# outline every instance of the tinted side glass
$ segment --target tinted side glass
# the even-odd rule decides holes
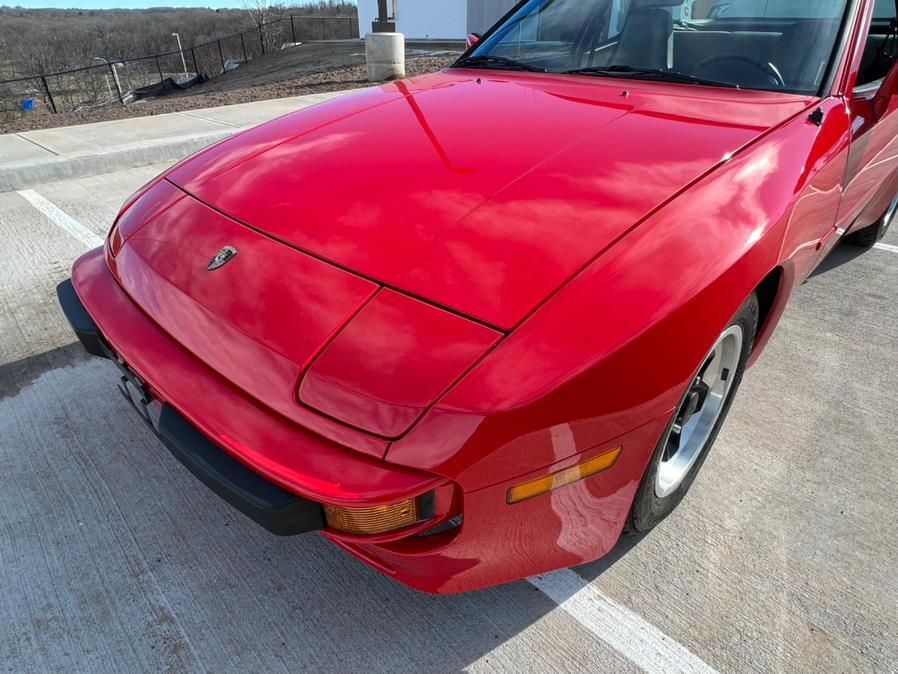
[[[894,0],[876,0],[874,11],[874,19],[896,19],[896,4]]]
[[[866,88],[868,96],[875,92],[875,84],[884,78],[895,62],[898,51],[898,39],[893,22],[896,17],[896,5],[894,0],[876,0],[874,12],[874,18],[870,28],[859,72],[857,85]]]

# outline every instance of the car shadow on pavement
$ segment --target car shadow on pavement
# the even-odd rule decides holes
[[[869,252],[868,248],[843,242],[836,246],[830,253],[810,275],[811,278],[827,273],[855,260]]]
[[[41,661],[49,668],[254,671],[282,668],[322,671],[457,671],[485,658],[511,666],[524,661],[536,669],[551,666],[551,633],[527,628],[542,620],[558,621],[561,631],[571,624],[548,597],[526,581],[461,595],[439,597],[418,593],[366,566],[315,534],[283,539],[270,534],[225,504],[178,463],[135,415],[115,389],[116,373],[109,362],[81,357],[79,346],[74,345],[0,367],[0,436],[4,441],[0,451],[0,522],[4,577],[18,579],[0,589],[0,659],[13,670],[28,670]],[[639,542],[639,537],[626,539],[604,559],[576,570],[588,580],[596,578]],[[600,641],[584,640],[565,646],[587,662],[608,656]]]
[[[598,578],[643,541],[648,534],[647,533],[625,532],[620,538],[614,548],[607,554],[599,560],[576,567],[575,571],[585,579],[590,582]]]
[[[32,383],[45,372],[62,367],[71,367],[88,361],[91,357],[79,343],[73,343],[31,357],[4,364],[0,363],[0,401],[7,397],[17,394],[24,388]]]

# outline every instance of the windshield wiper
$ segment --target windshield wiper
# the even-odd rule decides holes
[[[490,55],[475,55],[464,58],[458,60],[453,66],[458,67],[485,68],[495,68],[521,70],[536,72],[546,72],[545,69],[534,66],[506,57]]]
[[[701,78],[680,72],[660,69],[634,67],[623,65],[602,66],[580,68],[567,71],[563,74],[576,74],[648,80],[676,82],[710,86],[733,88],[740,89],[740,85],[733,83]]]

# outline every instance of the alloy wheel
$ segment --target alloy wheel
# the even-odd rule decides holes
[[[680,405],[666,439],[656,479],[655,493],[658,498],[663,498],[674,492],[684,480],[700,456],[711,437],[731,393],[741,359],[744,336],[742,327],[734,324],[721,335],[708,355]]]

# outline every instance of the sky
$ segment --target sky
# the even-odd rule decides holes
[[[162,6],[171,7],[244,8],[243,0],[0,0],[0,5],[19,6],[26,8],[49,8],[105,9],[116,8],[133,9]],[[304,0],[293,0],[292,4],[304,4]]]

